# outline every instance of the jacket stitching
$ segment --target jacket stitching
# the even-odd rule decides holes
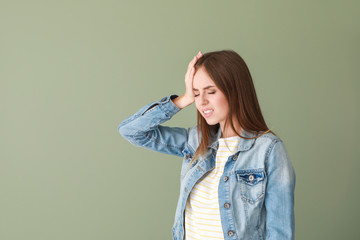
[[[274,148],[275,144],[280,141],[277,139],[273,139],[267,150],[266,155],[265,153],[266,158],[265,156],[265,163],[266,169],[267,171],[268,162],[270,154]]]

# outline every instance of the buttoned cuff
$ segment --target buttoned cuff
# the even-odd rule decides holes
[[[178,95],[174,94],[162,98],[159,102],[160,103],[159,105],[162,110],[166,112],[167,115],[171,117],[172,116],[181,110],[181,109],[176,106],[172,100],[178,97]]]

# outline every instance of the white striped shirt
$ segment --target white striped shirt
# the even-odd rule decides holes
[[[185,239],[187,240],[224,239],[224,236],[221,223],[218,198],[218,187],[220,179],[222,175],[225,164],[229,156],[234,154],[240,141],[240,136],[233,136],[235,137],[219,138],[219,147],[217,152],[215,168],[209,172],[196,183],[187,200],[185,211]]]

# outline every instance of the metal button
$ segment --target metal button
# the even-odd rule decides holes
[[[236,153],[233,157],[233,160],[236,161],[238,156]]]
[[[230,236],[230,237],[234,235],[234,231],[230,230],[228,232],[228,236]]]
[[[230,208],[230,203],[225,203],[224,206],[226,209]]]
[[[161,102],[166,102],[164,101],[168,98],[166,97],[165,97],[161,99]]]
[[[254,179],[254,176],[251,174],[248,178],[248,179],[251,183]]]
[[[186,159],[189,159],[190,158],[190,154],[187,154],[186,157]]]
[[[225,176],[223,180],[224,180],[224,182],[228,181],[229,177],[227,176]]]

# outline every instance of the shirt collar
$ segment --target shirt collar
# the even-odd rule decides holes
[[[237,151],[245,151],[250,149],[254,143],[256,139],[248,139],[240,138],[240,141],[237,148]],[[217,132],[212,135],[210,139],[210,148],[212,148],[215,150],[217,150],[219,145],[219,141],[218,140],[221,136],[222,130],[221,132],[221,128],[219,125]],[[243,137],[251,138],[257,136],[257,134],[249,132],[243,129],[240,135]]]

